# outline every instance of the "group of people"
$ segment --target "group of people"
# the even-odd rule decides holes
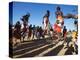
[[[10,37],[10,41],[13,45],[13,46],[17,44],[21,44],[19,43],[26,41],[27,40],[32,40],[37,39],[44,38],[44,32],[41,26],[37,26],[33,25],[34,26],[30,25],[26,28],[22,28],[22,26],[20,22],[18,20],[16,24],[15,23],[13,30],[11,24],[10,26],[10,30],[9,28],[10,32],[9,30],[10,34],[8,35],[10,35],[9,39]],[[25,40],[25,37],[27,37],[27,39]],[[13,40],[11,40],[12,37]]]
[[[14,29],[12,29],[12,25],[10,23],[9,28],[10,26],[9,30],[10,34],[9,33],[10,37],[10,43],[12,43],[14,47],[17,43],[20,44],[20,43],[25,41],[25,37],[27,36],[27,39],[31,40],[29,39],[34,40],[36,37],[37,39],[44,38],[45,38],[45,35],[48,35],[50,38],[51,36],[53,41],[55,37],[56,39],[57,37],[58,42],[62,37],[64,41],[64,44],[67,40],[67,29],[65,25],[64,27],[64,23],[63,14],[60,8],[61,7],[57,7],[56,11],[57,10],[55,13],[56,15],[56,21],[54,25],[52,26],[51,27],[49,19],[50,13],[49,9],[48,11],[47,9],[46,13],[43,18],[43,23],[42,21],[43,25],[43,29],[41,26],[37,26],[33,25],[32,27],[32,25],[28,25],[28,22],[24,19],[23,18],[23,23],[24,21],[25,25],[23,24],[24,27],[22,29],[22,26],[20,22],[18,20],[17,22],[14,26]],[[74,49],[76,49],[76,47],[77,35],[76,37],[77,32],[76,34],[74,30],[72,34],[71,32],[72,36],[71,35],[72,39],[70,40],[72,40]],[[69,45],[67,42],[67,47]],[[25,20],[27,23],[26,25]],[[12,37],[13,40],[11,40]],[[27,28],[26,26],[27,25]]]

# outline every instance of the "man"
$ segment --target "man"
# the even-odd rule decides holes
[[[21,25],[19,21],[18,20],[14,28],[14,32],[13,36],[14,34],[13,42],[13,46],[18,43],[20,44],[21,40]]]
[[[61,36],[62,30],[64,25],[63,14],[60,7],[58,6],[56,9],[55,16],[56,14],[56,23],[54,24],[54,28],[57,33],[57,37],[58,37],[57,41],[61,40],[61,38],[62,34]]]
[[[43,25],[45,33],[47,33],[48,35],[50,28],[49,30],[50,24],[49,20],[50,12],[51,11],[47,10],[46,13],[43,18]]]
[[[63,31],[63,35],[64,43],[62,44],[67,43],[67,46],[65,47],[69,47],[69,42],[67,38],[67,29],[65,25]]]
[[[67,30],[65,25],[63,31],[63,36],[64,40],[66,40],[67,34]]]
[[[35,39],[35,36],[36,28],[34,24],[32,28],[33,37],[31,38]]]
[[[62,28],[64,24],[63,15],[63,14],[60,7],[59,6],[55,9],[58,10],[54,13],[56,14],[56,18],[57,22],[55,22],[59,24],[57,25],[61,25],[61,29]]]
[[[73,30],[72,35],[72,42],[74,50],[74,53],[77,53],[77,32]]]
[[[28,35],[28,39],[32,40],[31,36],[32,38],[32,24],[30,24],[29,29]]]

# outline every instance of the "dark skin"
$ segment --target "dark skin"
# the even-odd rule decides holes
[[[15,26],[16,31],[15,29],[14,34],[14,36],[18,39],[22,38],[21,37],[21,30],[20,32],[21,28],[20,22],[17,22]]]
[[[63,14],[59,6],[58,8],[57,6],[56,10],[58,11],[55,12],[56,16],[56,19],[58,15],[64,16],[63,15]]]

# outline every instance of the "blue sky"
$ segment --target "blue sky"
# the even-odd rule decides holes
[[[21,23],[23,22],[19,19],[28,12],[29,12],[31,16],[30,16],[29,20],[29,24],[35,25],[38,26],[36,25],[42,26],[43,17],[45,14],[47,9],[48,10],[50,11],[50,18],[49,19],[51,24],[54,25],[54,24],[56,20],[55,13],[57,5],[58,6],[60,6],[63,13],[65,15],[69,13],[76,14],[78,14],[78,11],[77,11],[73,12],[73,10],[77,9],[78,10],[78,6],[72,5],[61,5],[57,4],[59,5],[55,4],[44,4],[38,3],[40,4],[36,3],[37,4],[32,3],[20,2],[14,2],[13,5],[13,24],[14,24],[18,21],[22,22]],[[73,22],[74,22],[74,19],[64,19],[64,23],[66,23],[64,25],[66,26],[68,30],[72,30],[75,29]]]

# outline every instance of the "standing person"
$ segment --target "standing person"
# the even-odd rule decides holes
[[[66,26],[64,26],[63,33],[63,34],[64,43],[67,43],[67,47],[70,47],[68,45],[69,43],[67,37],[67,30]]]
[[[55,12],[56,16],[56,17],[57,22],[55,22],[59,24],[57,25],[61,27],[62,28],[63,28],[64,22],[63,16],[63,12],[62,12],[60,7],[59,6],[55,9],[58,11]]]
[[[32,24],[30,24],[29,29],[28,35],[28,39],[31,39],[32,33]]]
[[[50,25],[49,27],[50,23],[49,21],[50,11],[48,10],[47,9],[46,13],[43,18],[43,25],[45,33],[46,34],[48,34],[50,29],[49,30]]]
[[[44,34],[41,26],[39,29],[39,31],[40,37],[44,38]]]
[[[30,13],[25,14],[27,15],[23,15],[21,19],[23,23],[23,34],[22,32],[23,40],[24,42],[24,38],[27,37],[25,36],[29,34],[25,32],[28,32],[28,25],[30,14]]]
[[[39,39],[39,35],[38,37],[39,34],[39,30],[38,32],[39,29],[39,26],[36,26],[35,31],[36,40],[37,39]]]
[[[36,28],[34,24],[32,29],[33,37],[31,38],[35,39],[35,36]]]
[[[63,31],[63,36],[64,40],[66,40],[67,34],[67,30],[65,25]]]
[[[58,6],[56,9],[55,16],[56,14],[56,23],[54,25],[55,32],[57,32],[57,37],[58,37],[57,41],[61,40],[61,35],[62,37],[61,32],[62,34],[64,24],[63,13],[61,10],[62,9]]]
[[[37,25],[35,28],[35,34],[34,32],[35,38],[36,40],[37,38]]]
[[[22,29],[22,34],[21,34],[23,39],[23,43],[25,38],[28,34],[27,32],[28,30],[28,26],[26,27],[25,25]]]
[[[19,45],[21,41],[21,25],[19,21],[18,20],[14,28],[14,32],[13,36],[14,34],[13,45],[15,45],[18,41]]]
[[[77,32],[73,30],[72,35],[72,42],[74,50],[74,53],[77,53]]]

